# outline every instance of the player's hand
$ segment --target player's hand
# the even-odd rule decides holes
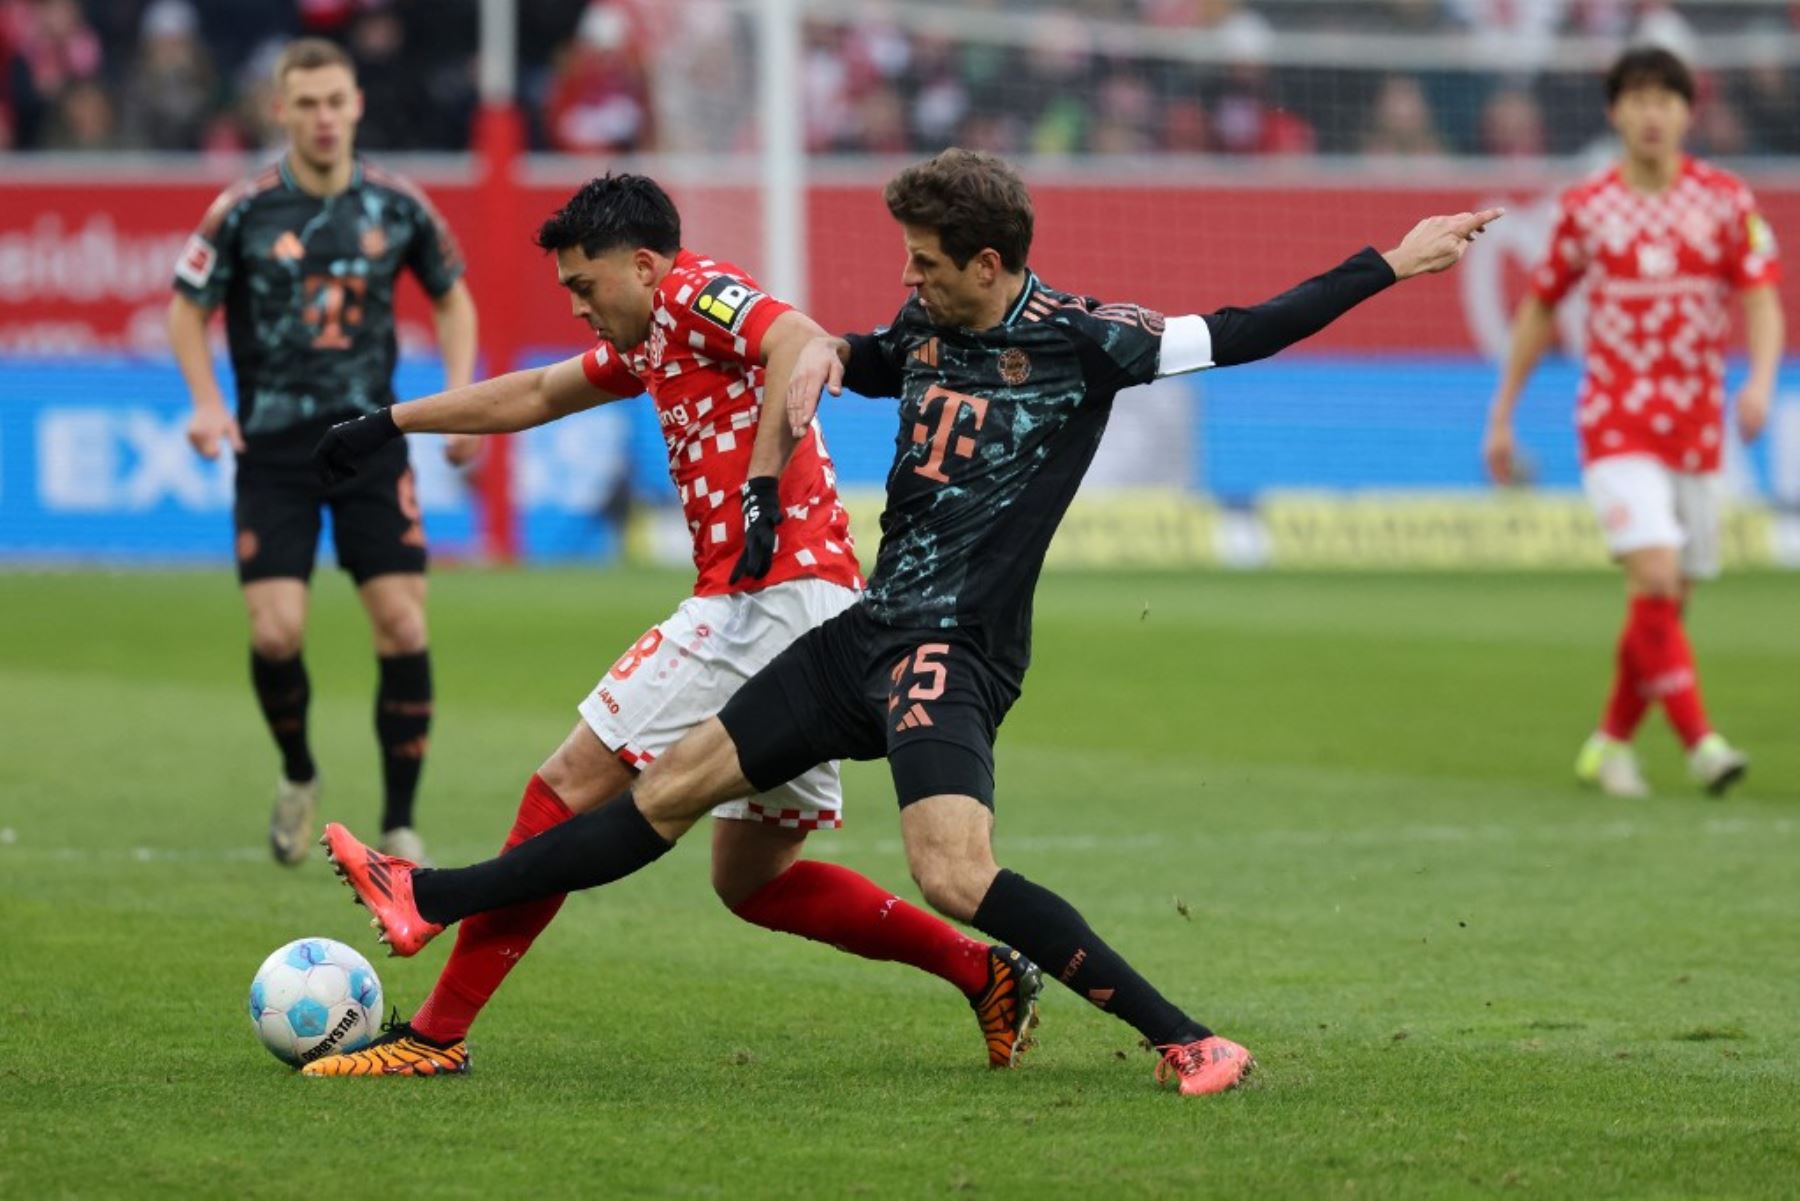
[[[1504,485],[1515,482],[1516,472],[1516,442],[1511,423],[1490,422],[1484,436],[1481,453],[1489,474],[1496,483]]]
[[[1496,207],[1474,212],[1465,212],[1450,216],[1434,216],[1423,219],[1407,234],[1398,247],[1383,256],[1394,270],[1397,279],[1403,280],[1419,274],[1441,272],[1455,265],[1488,224],[1504,215],[1505,209]]]
[[[1738,392],[1735,402],[1739,432],[1744,442],[1754,442],[1761,434],[1766,424],[1771,400],[1771,388],[1764,384],[1747,384]]]
[[[758,476],[746,480],[741,489],[744,524],[744,548],[729,577],[729,583],[735,584],[744,577],[758,581],[768,574],[776,547],[776,527],[782,519],[777,478],[770,476]]]
[[[357,474],[361,461],[401,435],[390,409],[384,408],[379,411],[331,426],[313,452],[312,461],[321,479],[328,485],[334,485]]]
[[[200,455],[208,460],[217,459],[221,442],[228,444],[234,452],[241,454],[244,450],[243,438],[236,419],[221,405],[197,409],[190,420],[187,432],[188,441]]]
[[[485,444],[483,436],[474,434],[451,434],[445,436],[443,448],[444,457],[451,466],[460,468],[476,462],[482,454]]]
[[[837,348],[838,339],[819,336],[807,343],[797,358],[791,375],[786,398],[786,405],[790,429],[795,439],[804,437],[816,413],[823,390],[836,397],[842,393],[844,365]]]

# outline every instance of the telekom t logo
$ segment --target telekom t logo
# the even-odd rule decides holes
[[[912,437],[914,445],[931,441],[931,451],[925,463],[914,468],[915,472],[936,482],[947,483],[950,477],[942,470],[946,455],[953,451],[958,457],[971,458],[975,450],[975,440],[962,434],[951,441],[952,428],[965,405],[974,413],[974,426],[978,431],[983,425],[988,407],[986,399],[952,391],[934,384],[926,391],[920,409],[928,418],[914,426]],[[934,430],[929,427],[929,410],[934,400],[942,402]]]

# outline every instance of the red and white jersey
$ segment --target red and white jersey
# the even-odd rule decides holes
[[[745,481],[760,416],[764,373],[760,360],[762,338],[772,322],[792,307],[762,292],[748,274],[731,265],[681,251],[654,293],[650,337],[625,355],[602,341],[581,358],[585,373],[594,387],[618,396],[635,396],[647,390],[653,399],[668,452],[668,463],[693,540],[697,596],[756,590],[793,579],[812,577],[860,589],[862,580],[831,463],[817,422],[795,449],[779,481],[783,515],[771,569],[763,579],[728,582],[743,545],[741,484]]]
[[[1729,301],[1736,291],[1777,282],[1780,271],[1774,239],[1747,186],[1732,174],[1685,156],[1672,186],[1653,196],[1630,188],[1615,165],[1565,192],[1548,255],[1533,273],[1531,287],[1542,300],[1554,306],[1577,284],[1587,282],[1586,359],[1577,412],[1583,463],[1621,454],[1653,454],[1675,471],[1708,472],[1719,469],[1722,437],[1724,356],[1730,325]]]

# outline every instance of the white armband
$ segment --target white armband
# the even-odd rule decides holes
[[[1204,317],[1197,315],[1181,315],[1167,318],[1161,339],[1157,372],[1158,378],[1187,373],[1212,367],[1214,363],[1211,332]]]

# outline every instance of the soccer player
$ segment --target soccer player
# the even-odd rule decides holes
[[[746,478],[767,380],[777,415],[799,350],[825,331],[735,267],[682,249],[679,211],[655,181],[629,173],[591,180],[538,230],[537,245],[553,253],[575,314],[600,339],[591,350],[560,363],[405,403],[332,428],[317,450],[321,469],[332,479],[351,474],[406,431],[512,432],[648,391],[664,432],[669,465],[692,535],[697,578],[693,596],[624,652],[579,707],[581,721],[529,781],[505,849],[616,796],[688,730],[713,716],[741,685],[799,635],[855,604],[862,581],[823,437],[815,424],[756,480]],[[1010,949],[979,943],[845,867],[799,858],[809,831],[842,825],[838,766],[823,761],[714,809],[712,883],[723,902],[747,922],[828,943],[861,956],[909,963],[953,983],[973,1005],[994,1067],[1011,1066],[1022,1049],[1042,980],[1036,968]],[[563,903],[560,894],[465,921],[434,991],[409,1023],[390,1027],[369,1049],[310,1063],[308,1075],[429,1075],[468,1070],[467,1032],[497,987]]]
[[[1737,177],[1682,153],[1696,86],[1687,66],[1665,48],[1627,50],[1604,80],[1609,118],[1624,145],[1620,161],[1565,192],[1550,246],[1517,313],[1504,373],[1492,406],[1483,452],[1492,475],[1503,484],[1514,476],[1513,413],[1525,383],[1553,337],[1553,308],[1581,284],[1586,286],[1586,361],[1576,411],[1585,491],[1627,583],[1627,617],[1616,648],[1613,685],[1599,725],[1575,761],[1578,779],[1613,796],[1640,797],[1649,793],[1630,744],[1648,707],[1658,702],[1683,743],[1693,780],[1718,795],[1745,773],[1749,759],[1712,728],[1702,703],[1696,664],[1683,625],[1683,611],[1694,582],[1718,575],[1722,511],[1723,374],[1730,294],[1742,296],[1751,372],[1737,398],[1738,426],[1745,439],[1755,439],[1766,420],[1783,339],[1775,242],[1747,187]]]
[[[310,687],[302,656],[308,596],[323,508],[330,508],[338,562],[353,578],[370,623],[379,672],[374,721],[383,772],[382,846],[413,860],[425,856],[412,816],[432,715],[432,687],[426,629],[426,544],[406,448],[397,443],[354,482],[325,489],[310,466],[309,453],[330,423],[391,405],[396,351],[394,293],[402,268],[412,272],[430,295],[448,384],[455,387],[472,379],[477,321],[456,244],[441,218],[415,186],[358,159],[352,146],[363,103],[349,56],[328,40],[304,39],[291,43],[276,61],[277,113],[290,141],[279,163],[220,195],[177,262],[169,337],[195,407],[187,435],[197,452],[211,460],[226,443],[235,453],[236,564],[249,617],[252,685],[283,762],[268,834],[276,861],[297,866],[310,851],[321,783],[306,734]],[[227,407],[212,364],[205,327],[213,310],[223,304],[237,398],[235,417]],[[479,439],[459,438],[445,445],[451,463],[467,463],[479,452]]]
[[[907,256],[902,281],[915,292],[891,325],[870,334],[809,342],[792,372],[786,413],[767,412],[752,481],[780,460],[781,442],[806,432],[823,386],[901,400],[878,564],[860,601],[797,640],[613,800],[487,862],[458,870],[414,870],[362,845],[336,823],[324,831],[330,855],[397,954],[413,954],[449,923],[489,909],[614,880],[658,860],[710,805],[785,781],[830,758],[887,759],[895,783],[909,864],[929,904],[1028,954],[1081,997],[1128,1022],[1162,1053],[1156,1077],[1176,1076],[1183,1094],[1217,1093],[1239,1084],[1254,1063],[1247,1049],[1212,1032],[1162,996],[1059,895],[995,864],[991,847],[994,734],[1019,692],[1029,659],[1031,599],[1048,544],[1092,457],[1118,391],[1157,377],[1259,359],[1307,336],[1401,278],[1450,267],[1498,210],[1425,219],[1385,256],[1368,249],[1261,306],[1169,318],[1133,304],[1105,304],[1050,288],[1027,266],[1034,221],[1030,197],[1014,169],[992,155],[953,149],[904,171],[886,187],[887,207],[903,229]]]

